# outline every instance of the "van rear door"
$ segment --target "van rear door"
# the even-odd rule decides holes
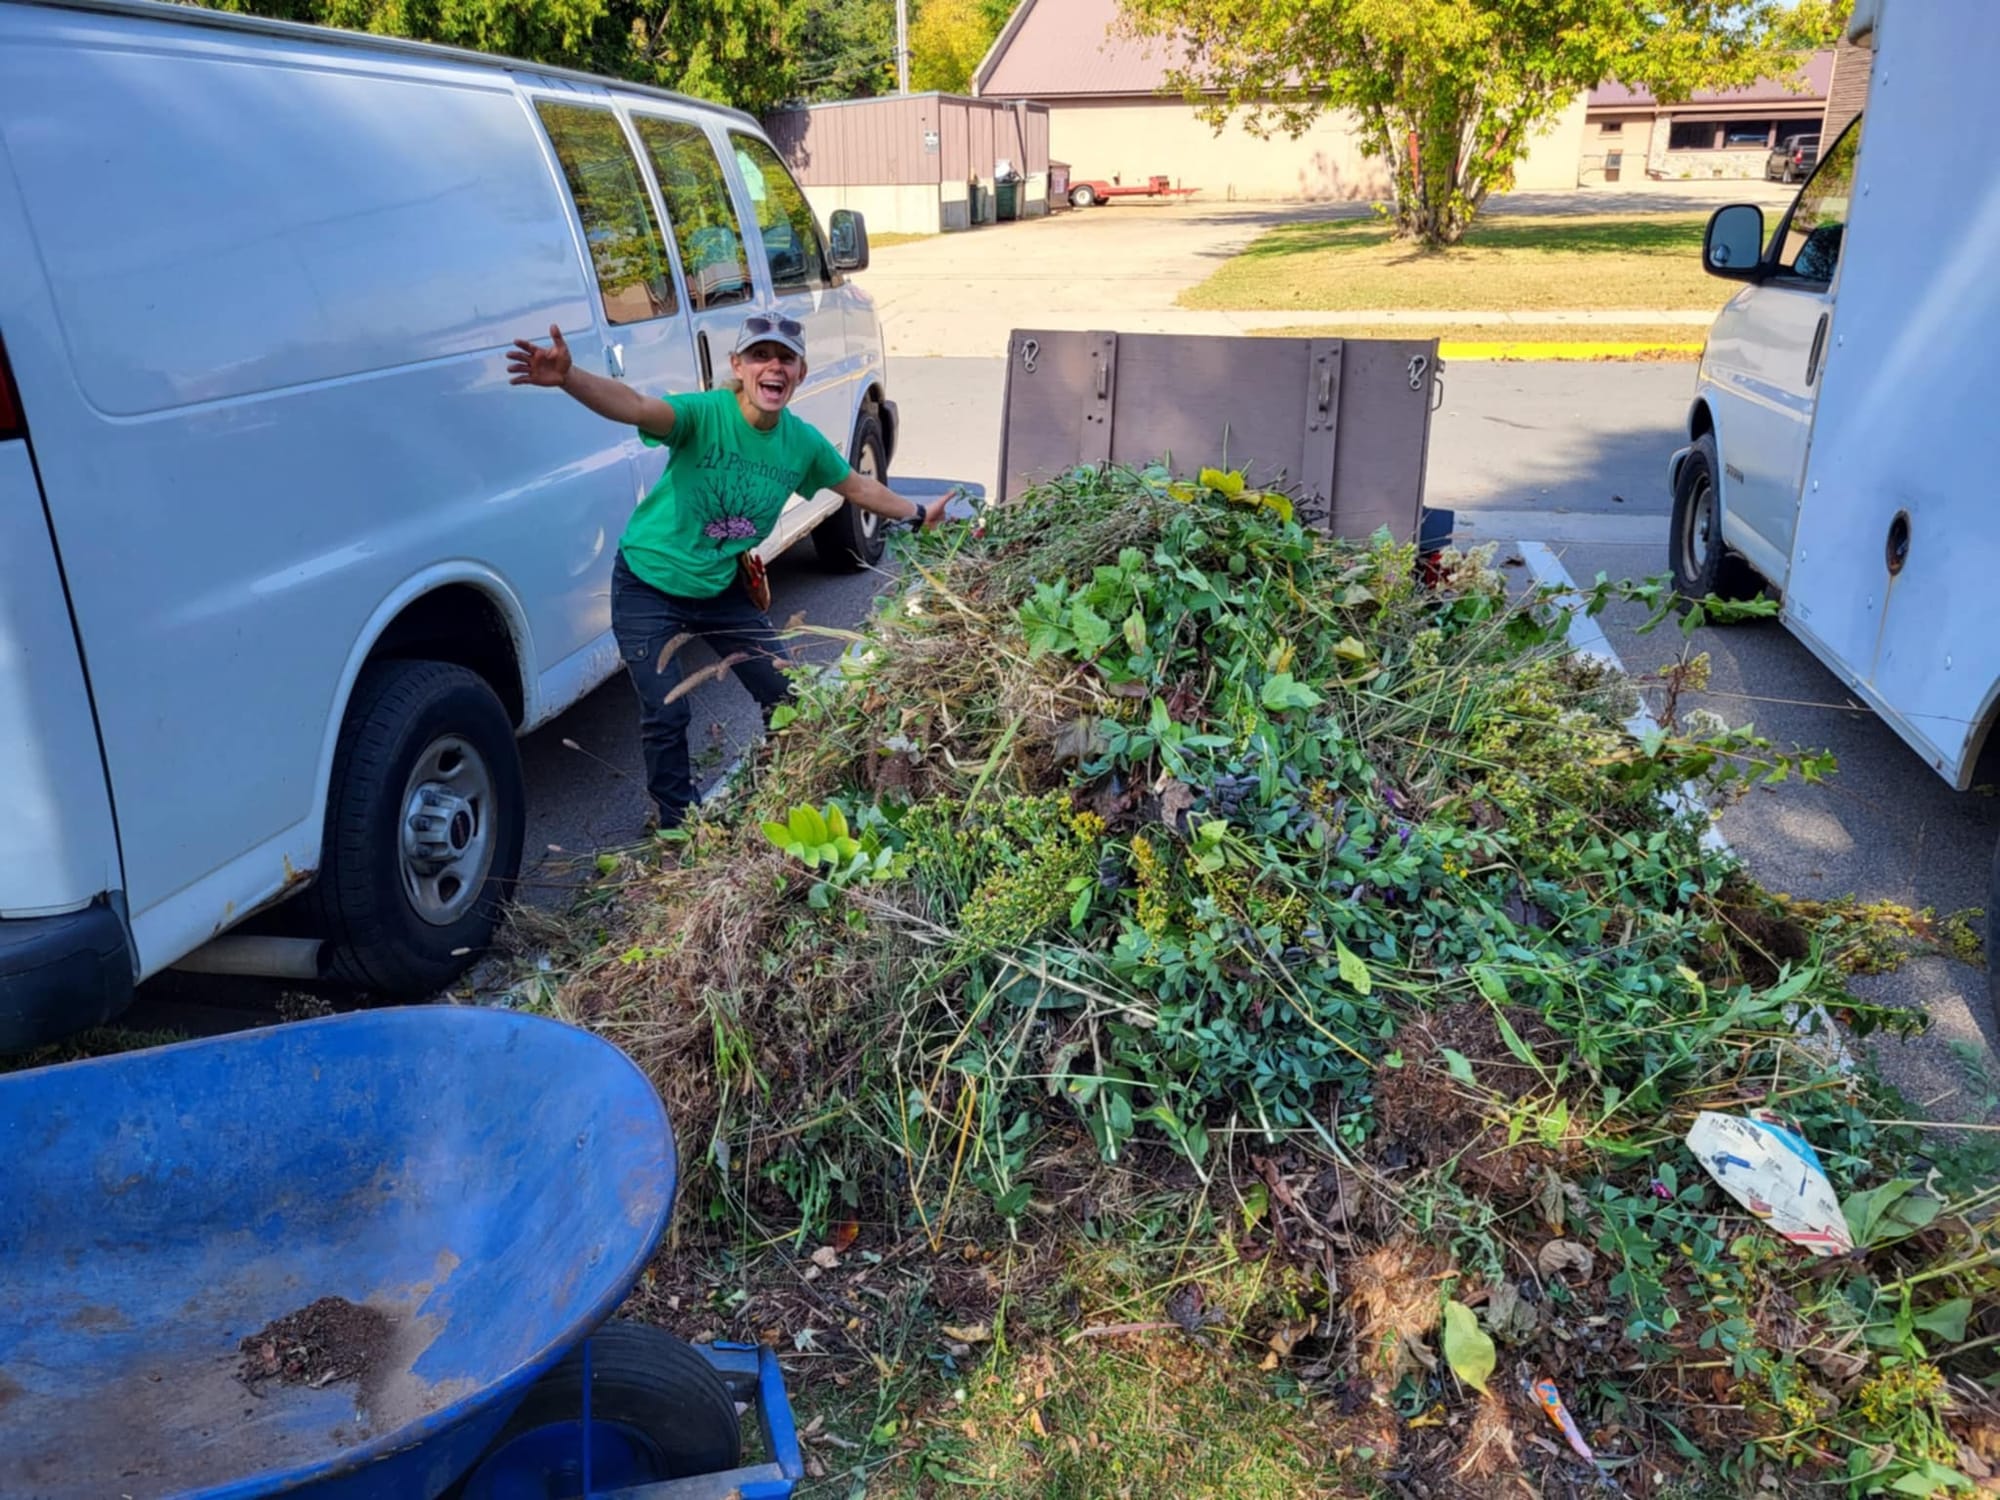
[[[129,999],[133,975],[123,917],[116,835],[88,686],[28,438],[24,405],[12,378],[0,327],[0,788],[0,1013],[0,1052],[17,1050],[113,1015]]]

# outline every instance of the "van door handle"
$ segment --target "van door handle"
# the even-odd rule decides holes
[[[1829,324],[1830,313],[1824,311],[1818,320],[1809,356],[1805,383],[1809,388],[1814,384],[1819,370]]]
[[[606,360],[609,371],[613,377],[622,379],[625,372],[622,345],[617,343],[607,345]]]
[[[700,383],[703,390],[711,389],[714,385],[712,354],[707,329],[702,329],[697,332],[697,347]]]

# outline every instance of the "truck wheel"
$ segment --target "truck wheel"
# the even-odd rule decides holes
[[[1715,480],[1720,468],[1713,434],[1705,434],[1696,441],[1681,469],[1674,499],[1670,537],[1670,560],[1674,590],[1686,600],[1697,601],[1711,594],[1726,600],[1748,600],[1761,592],[1762,582],[1749,565],[1722,544],[1720,490]]]
[[[309,896],[321,931],[330,946],[330,977],[396,999],[426,999],[459,977],[490,943],[520,864],[525,828],[523,777],[511,721],[489,685],[465,667],[432,661],[388,661],[366,667],[355,685],[336,751],[319,876]]]
[[[1098,202],[1096,192],[1088,185],[1078,185],[1070,191],[1069,200],[1073,207],[1085,210]]]
[[[838,510],[821,522],[813,532],[814,544],[821,562],[832,570],[852,572],[879,563],[885,549],[881,516],[845,501]],[[871,410],[864,410],[854,433],[850,461],[854,470],[883,483],[887,482],[886,447],[877,415]]]
[[[733,1398],[717,1373],[697,1350],[659,1329],[633,1322],[609,1321],[590,1341],[593,1493],[733,1470],[741,1463],[741,1426]],[[581,1478],[583,1359],[581,1351],[566,1358],[534,1385],[453,1500],[494,1500],[503,1495],[576,1493],[562,1482]]]

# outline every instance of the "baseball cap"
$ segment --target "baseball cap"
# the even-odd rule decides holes
[[[756,311],[745,317],[732,352],[741,354],[757,343],[776,343],[805,359],[804,328],[799,322],[776,312]]]

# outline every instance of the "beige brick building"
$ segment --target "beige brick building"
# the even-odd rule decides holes
[[[1587,95],[1578,179],[1582,184],[1763,177],[1771,149],[1801,136],[1821,134],[1834,72],[1834,51],[1814,52],[1791,80],[1764,79],[1744,89],[1698,92],[1683,104],[1661,105],[1649,92],[1614,83],[1601,84]]]

